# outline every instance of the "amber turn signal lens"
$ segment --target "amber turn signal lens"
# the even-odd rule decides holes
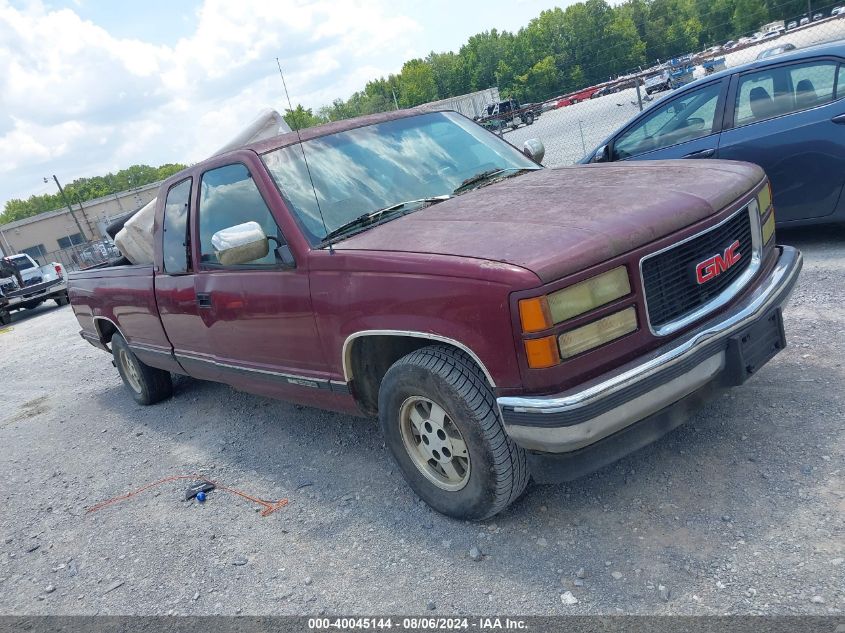
[[[547,329],[551,327],[551,318],[547,300],[545,296],[528,299],[519,300],[519,310],[522,327],[522,331],[526,333],[538,332]]]
[[[560,360],[555,336],[550,336],[542,338],[524,341],[529,368],[547,368],[559,364]]]

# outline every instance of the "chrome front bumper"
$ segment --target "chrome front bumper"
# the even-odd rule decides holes
[[[671,343],[606,375],[570,391],[555,395],[531,397],[499,397],[498,401],[506,431],[516,443],[527,449],[547,453],[567,453],[587,447],[661,411],[711,383],[725,383],[725,376],[729,371],[727,360],[732,339],[786,303],[802,268],[802,256],[796,249],[782,245],[779,259],[772,271],[745,297],[725,312]]]

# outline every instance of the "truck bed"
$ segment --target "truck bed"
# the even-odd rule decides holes
[[[76,271],[69,274],[69,295],[73,309],[82,327],[81,336],[90,342],[107,349],[106,341],[114,331],[120,333],[133,348],[148,348],[152,354],[170,353],[172,348],[161,323],[155,298],[154,265],[126,265]]]

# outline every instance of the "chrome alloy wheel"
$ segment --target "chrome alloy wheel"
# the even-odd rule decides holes
[[[133,359],[129,356],[129,352],[124,349],[120,349],[119,354],[119,360],[125,376],[132,389],[138,393],[142,393],[142,389],[140,375],[137,367]]]
[[[460,431],[443,408],[432,400],[419,396],[411,396],[404,401],[400,410],[400,428],[404,446],[413,463],[427,479],[443,490],[452,491],[460,490],[467,484],[470,474],[470,459],[467,447]]]

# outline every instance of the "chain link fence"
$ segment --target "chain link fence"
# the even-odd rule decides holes
[[[529,123],[518,116],[506,121],[494,121],[495,131],[519,148],[529,138],[538,138],[545,144],[546,152],[543,163],[547,166],[571,165],[594,150],[601,142],[654,102],[672,97],[676,88],[711,74],[756,60],[761,54],[774,55],[781,49],[802,48],[845,38],[845,15],[822,18],[802,25],[797,18],[793,27],[758,38],[742,38],[728,49],[716,47],[627,75],[602,84],[563,95],[550,95],[542,102],[531,106],[534,113]]]
[[[121,253],[111,240],[105,238],[74,245],[66,248],[34,256],[40,265],[56,262],[61,263],[67,271],[84,269],[122,257]]]

